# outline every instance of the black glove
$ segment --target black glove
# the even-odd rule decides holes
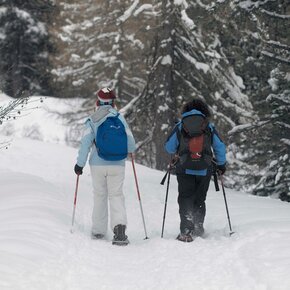
[[[83,171],[83,167],[81,167],[76,164],[74,168],[75,173],[78,175],[82,175]]]
[[[226,164],[222,164],[224,165],[217,165],[217,172],[219,175],[223,175],[226,171]]]

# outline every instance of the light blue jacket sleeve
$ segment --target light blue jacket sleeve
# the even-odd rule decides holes
[[[133,153],[136,149],[136,145],[134,137],[131,130],[130,129],[125,119],[122,115],[119,115],[119,117],[123,124],[124,124],[127,135],[128,151],[128,153]]]
[[[213,134],[213,141],[212,146],[214,153],[215,158],[218,165],[224,165],[226,162],[226,146],[221,139],[218,134],[218,133],[213,125],[211,125],[212,130]]]
[[[85,123],[85,127],[82,139],[81,140],[81,144],[80,148],[78,152],[77,163],[79,166],[84,167],[86,164],[88,157],[89,151],[90,153],[91,148],[94,143],[95,135],[92,127],[89,120],[88,119]]]
[[[173,130],[171,134],[168,138],[165,144],[165,148],[168,153],[171,154],[175,154],[178,148],[179,144],[177,133],[178,131],[178,125],[176,125],[176,126]]]

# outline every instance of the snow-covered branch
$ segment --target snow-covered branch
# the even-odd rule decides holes
[[[249,10],[256,9],[262,6],[267,4],[269,2],[273,2],[277,0],[270,0],[258,1],[246,0],[244,1],[240,1],[238,2],[238,6],[242,8],[243,9]]]
[[[277,41],[270,40],[265,42],[268,43],[266,44],[273,46],[274,46],[281,49],[290,50],[290,46]]]
[[[273,120],[267,120],[265,121],[261,121],[252,123],[244,124],[236,126],[228,132],[229,137],[230,136],[244,132],[253,130],[254,129],[261,127],[267,124]]]
[[[264,51],[261,52],[261,54],[265,56],[274,60],[279,61],[285,63],[289,65],[290,63],[290,59],[283,58],[277,55],[270,52],[264,50]]]
[[[133,12],[136,8],[139,3],[139,0],[135,0],[131,6],[126,10],[122,16],[120,16],[118,20],[121,22],[125,22],[133,13]]]
[[[283,19],[290,19],[290,15],[286,15],[280,14],[273,12],[263,9],[261,9],[261,12],[266,14],[272,17]]]
[[[133,109],[135,104],[140,97],[141,96],[138,96],[133,99],[125,106],[121,109],[120,108],[120,113],[126,117],[130,115]]]

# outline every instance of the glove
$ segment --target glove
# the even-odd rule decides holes
[[[222,165],[217,165],[217,171],[219,175],[223,175],[226,171],[226,165],[224,164]]]
[[[83,171],[83,167],[81,167],[76,164],[74,168],[75,173],[78,175],[82,175]]]

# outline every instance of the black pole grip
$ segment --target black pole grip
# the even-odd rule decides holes
[[[213,174],[214,178],[214,182],[216,191],[220,191],[218,181],[217,173],[216,170]]]
[[[162,185],[164,185],[165,182],[169,172],[169,169],[164,176],[161,182],[159,183]]]

